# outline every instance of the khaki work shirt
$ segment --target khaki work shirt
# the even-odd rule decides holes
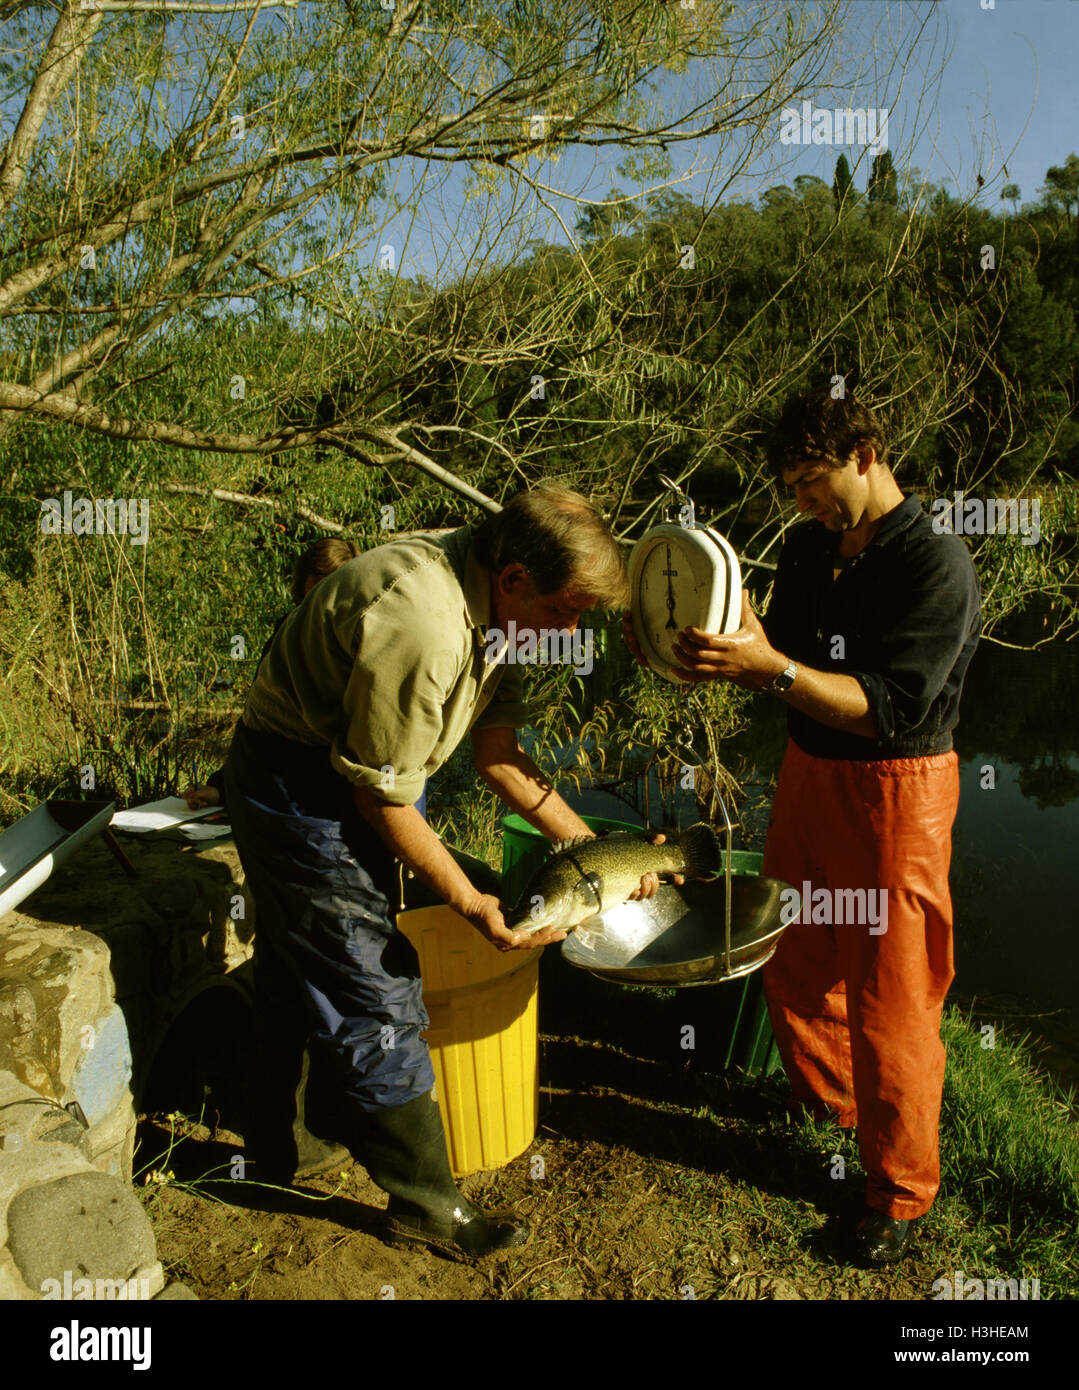
[[[445,533],[423,533],[385,544],[352,559],[318,583],[284,621],[267,650],[247,698],[242,721],[250,728],[314,745],[329,745],[331,766],[347,780],[395,806],[417,801],[426,779],[442,766],[472,727],[520,727],[528,723],[520,666],[485,661],[490,610],[489,572],[479,564],[472,549],[472,526]]]

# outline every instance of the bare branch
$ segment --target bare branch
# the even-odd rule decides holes
[[[177,483],[166,483],[162,489],[167,492],[212,497],[216,499],[249,506],[260,506],[284,510],[283,498],[255,496],[222,489],[206,488],[197,485]],[[291,513],[331,533],[340,535],[349,534],[349,528],[322,516],[299,504],[291,505]]]
[[[432,478],[454,491],[493,513],[501,511],[500,505],[436,463],[418,450],[400,440],[395,431],[369,426],[350,426],[350,432],[393,447],[394,453],[379,460],[384,463],[396,459],[411,463]],[[324,432],[322,437],[349,456],[368,463],[369,457],[349,439],[343,438],[334,428]]]
[[[77,401],[70,395],[60,392],[46,393],[12,383],[0,382],[0,410],[19,410],[34,416],[67,422],[96,433],[133,441],[150,441],[190,450],[236,454],[264,454],[292,449],[313,443],[323,436],[319,430],[302,430],[290,427],[260,435],[210,433],[163,421],[138,421],[127,417],[111,416],[97,407]]]

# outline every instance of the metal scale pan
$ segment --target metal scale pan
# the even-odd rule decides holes
[[[761,967],[772,955],[787,924],[782,918],[783,893],[791,886],[772,878],[731,873],[730,844],[732,829],[725,805],[719,798],[728,833],[724,876],[677,886],[665,885],[650,899],[620,903],[584,923],[561,944],[562,957],[569,963],[602,978],[626,984],[683,987],[740,978]],[[798,913],[789,911],[783,915],[792,920]]]

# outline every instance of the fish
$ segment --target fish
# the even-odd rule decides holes
[[[582,836],[556,842],[544,864],[533,874],[507,920],[508,929],[533,934],[548,927],[568,931],[613,906],[628,900],[640,887],[642,874],[681,874],[688,878],[705,878],[722,869],[721,847],[715,831],[706,823],[698,823],[683,831],[669,831],[665,843],[651,844],[651,832],[617,832],[598,837]]]

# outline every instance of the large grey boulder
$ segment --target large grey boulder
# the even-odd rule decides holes
[[[165,1285],[157,1259],[152,1225],[133,1191],[118,1179],[93,1170],[64,1177],[18,1192],[7,1210],[8,1248],[22,1278],[30,1289],[49,1293],[48,1281],[55,1280],[62,1289],[81,1279],[114,1281],[142,1277],[151,1285],[144,1296],[151,1297]]]

